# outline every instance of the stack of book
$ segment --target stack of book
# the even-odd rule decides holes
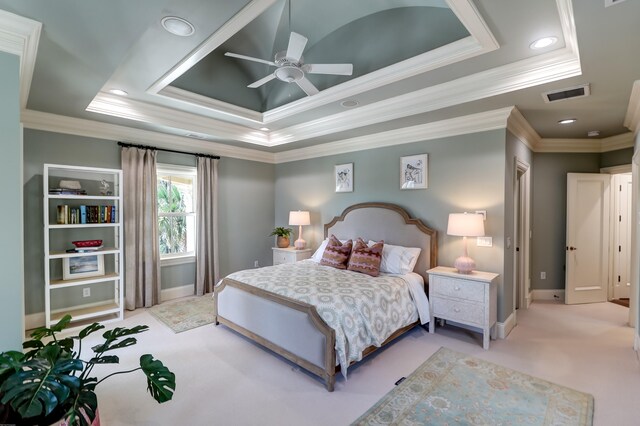
[[[110,223],[118,223],[117,213],[116,205],[98,206],[87,206],[83,205],[75,207],[65,205],[57,206],[57,224],[87,224]]]
[[[50,188],[49,190],[49,194],[52,195],[87,195],[86,190],[82,189],[77,189],[57,188]]]

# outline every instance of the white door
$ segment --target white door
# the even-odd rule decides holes
[[[630,292],[631,230],[631,209],[632,183],[631,174],[621,174],[615,176],[615,184],[614,184],[616,212],[614,232],[615,232],[614,257],[614,286],[613,299],[629,298]]]
[[[609,272],[609,250],[610,242],[609,235],[610,223],[609,219],[610,211],[610,175],[600,174],[568,173],[567,178],[567,213],[565,302],[569,304],[606,302]]]

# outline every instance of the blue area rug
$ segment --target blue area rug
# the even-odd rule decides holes
[[[400,384],[386,395],[356,421],[353,425],[593,425],[594,400],[591,395],[574,390],[444,348],[440,349]]]

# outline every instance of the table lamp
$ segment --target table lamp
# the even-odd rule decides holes
[[[458,272],[464,274],[470,274],[476,266],[474,260],[468,256],[467,247],[467,237],[473,237],[484,236],[484,216],[481,214],[467,213],[455,213],[449,214],[447,234],[454,236],[463,236],[464,250],[464,254],[455,260],[454,265]]]
[[[302,239],[302,225],[310,225],[310,216],[308,211],[291,211],[289,215],[289,225],[298,225],[299,227],[298,239],[294,242],[294,246],[296,250],[300,250],[305,248],[306,244],[305,240]]]

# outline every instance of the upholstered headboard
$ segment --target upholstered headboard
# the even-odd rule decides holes
[[[382,240],[386,243],[408,247],[418,247],[422,250],[414,271],[424,277],[427,283],[427,276],[425,272],[429,269],[437,266],[437,231],[428,227],[419,219],[412,218],[402,207],[389,203],[371,202],[353,205],[344,210],[340,217],[336,217],[329,223],[324,225],[324,232],[325,238],[332,234],[341,239],[353,239],[360,237],[366,240]]]

